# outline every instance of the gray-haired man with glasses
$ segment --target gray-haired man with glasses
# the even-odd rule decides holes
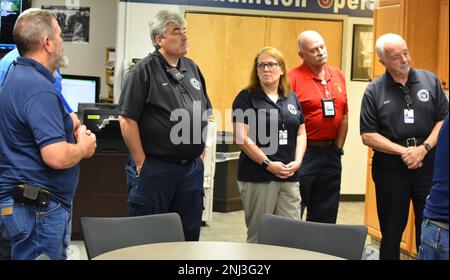
[[[120,122],[122,134],[130,152],[131,156],[126,168],[129,190],[128,203],[129,215],[134,216],[173,212],[180,214],[186,241],[194,241],[199,239],[203,204],[203,163],[200,157],[206,145],[201,134],[208,122],[207,115],[211,105],[206,93],[205,81],[197,65],[191,60],[184,57],[188,50],[188,40],[185,21],[179,14],[167,11],[160,11],[150,23],[150,34],[155,51],[141,60],[127,73],[119,103]],[[190,136],[179,143],[178,133],[173,133],[178,127],[182,127],[182,134]],[[175,112],[182,113],[181,118],[173,117]]]

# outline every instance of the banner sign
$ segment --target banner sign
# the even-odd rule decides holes
[[[314,13],[340,15],[347,15],[353,17],[358,17],[373,18],[373,12],[374,0],[121,0],[121,2],[138,3],[168,4],[181,5],[202,6],[224,8],[242,9],[261,10],[280,11],[304,13]]]

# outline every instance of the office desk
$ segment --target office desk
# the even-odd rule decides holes
[[[102,254],[94,258],[94,260],[342,260],[342,258],[320,253],[305,250],[276,246],[249,243],[231,242],[201,241],[199,242],[176,242],[158,243],[142,245],[124,248]]]

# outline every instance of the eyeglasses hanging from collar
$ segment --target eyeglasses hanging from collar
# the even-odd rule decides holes
[[[407,108],[410,108],[412,104],[412,98],[411,96],[409,87],[406,85],[400,85],[399,87],[402,91]]]

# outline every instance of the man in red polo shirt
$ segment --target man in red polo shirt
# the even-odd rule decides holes
[[[302,218],[304,207],[308,208],[306,220],[310,221],[328,223],[336,223],[339,202],[341,175],[341,157],[343,153],[343,148],[348,128],[348,109],[344,74],[337,68],[327,65],[327,50],[322,36],[314,31],[304,31],[298,36],[297,41],[299,48],[299,56],[303,60],[303,64],[289,71],[289,77],[292,89],[298,96],[304,114],[307,134],[307,149],[300,170],[300,189],[302,200]]]

